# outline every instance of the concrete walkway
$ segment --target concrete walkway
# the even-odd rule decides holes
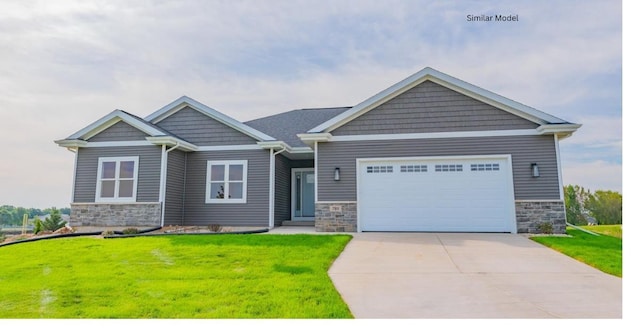
[[[382,318],[391,319],[414,318],[454,318],[458,319],[481,318],[622,318],[622,279],[602,272],[532,241],[521,235],[506,234],[432,233],[358,233],[331,267],[329,274],[338,290],[356,318]]]

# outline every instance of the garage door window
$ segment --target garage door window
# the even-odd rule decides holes
[[[393,173],[393,166],[367,166],[367,173]]]
[[[462,164],[438,164],[440,165],[435,165],[435,171],[438,172],[459,172],[463,171],[463,167]]]
[[[488,163],[486,164],[471,164],[470,167],[471,171],[498,171],[501,169],[500,168],[499,164],[493,163]]]
[[[422,172],[428,172],[428,166],[426,165],[401,165],[400,168],[400,172],[403,173]]]

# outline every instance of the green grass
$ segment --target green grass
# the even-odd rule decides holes
[[[334,287],[327,273],[329,267],[352,237],[348,235],[188,235],[107,239],[81,237],[38,241],[7,246],[0,248],[0,318],[92,318],[175,318],[206,319],[255,318],[352,318],[350,311]]]
[[[544,236],[530,237],[535,241],[567,255],[602,271],[622,278],[622,239],[616,237],[604,235],[596,236],[571,228],[567,228],[567,233],[573,237],[551,236]]]
[[[598,225],[594,226],[581,226],[581,228],[589,230],[595,232],[599,234],[603,234],[615,237],[622,239],[622,225]]]

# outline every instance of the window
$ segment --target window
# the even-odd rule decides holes
[[[393,171],[393,166],[367,166],[367,173],[392,173]]]
[[[428,172],[428,166],[426,165],[401,165],[400,168],[400,172],[402,173],[421,172]]]
[[[443,164],[439,165],[435,165],[435,171],[438,172],[458,172],[463,171],[463,168],[461,164]]]
[[[471,170],[472,171],[500,171],[499,164],[492,163],[494,164],[492,164],[486,163],[488,164],[471,164],[470,168]]]
[[[247,177],[247,160],[239,160],[237,161],[207,161],[207,170],[206,203],[246,203]]]
[[[96,191],[96,202],[135,202],[136,198],[138,169],[138,157],[100,157],[98,160],[98,171]]]

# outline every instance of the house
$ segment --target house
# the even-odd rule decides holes
[[[275,227],[286,221],[312,222],[318,231],[368,231],[537,232],[541,223],[551,223],[556,233],[565,232],[565,218],[559,150],[559,141],[575,132],[580,126],[542,112],[427,67],[353,107],[295,110],[242,123],[185,95],[144,118],[116,110],[64,139],[54,142],[76,153],[70,225],[210,225]]]

